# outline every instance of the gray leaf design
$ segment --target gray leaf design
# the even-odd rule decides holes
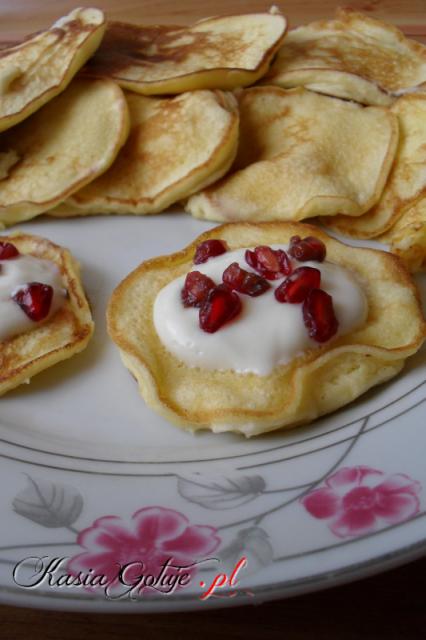
[[[13,508],[18,514],[31,520],[43,526],[51,528],[68,527],[77,519],[81,512],[83,505],[83,499],[79,492],[74,488],[68,485],[33,478],[27,476],[29,483],[27,487],[16,496],[12,503]]]
[[[274,555],[272,546],[268,535],[264,529],[256,526],[239,530],[233,541],[218,553],[221,562],[230,570],[244,555],[247,559],[247,565],[243,573],[247,575],[255,573],[264,567],[272,563]]]
[[[265,490],[265,482],[261,476],[257,475],[245,476],[247,475],[219,476],[208,476],[203,474],[195,473],[185,478],[181,476],[178,480],[178,491],[180,495],[186,499],[203,507],[216,510],[228,509],[232,509],[244,504],[258,497]]]

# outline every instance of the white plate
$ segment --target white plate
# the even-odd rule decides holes
[[[104,315],[106,302],[114,286],[143,259],[181,249],[210,225],[178,213],[146,218],[119,217],[66,220],[41,219],[19,227],[69,247],[82,264],[85,286],[94,309],[96,334],[86,352],[37,376],[30,384],[6,395],[0,403],[0,480],[1,484],[0,595],[2,603],[74,610],[113,611],[167,611],[258,602],[330,586],[395,566],[426,552],[425,488],[426,484],[426,439],[425,420],[426,358],[424,349],[410,360],[401,375],[389,383],[367,393],[359,401],[304,428],[246,440],[231,434],[191,434],[178,430],[147,408],[138,394],[135,382],[120,362],[117,350],[106,336]],[[54,558],[72,558],[84,552],[87,576],[101,575],[112,561],[151,561],[139,574],[157,576],[162,553],[173,557],[181,567],[190,553],[198,564],[190,570],[185,585],[168,593],[151,592],[130,598],[123,584],[107,595],[103,587],[58,586],[57,579],[68,572],[65,559],[54,571]],[[218,573],[229,574],[243,556],[248,560],[235,577],[236,585],[219,587],[210,598],[200,598]],[[50,561],[50,573],[42,576]],[[124,572],[123,581],[134,578]]]

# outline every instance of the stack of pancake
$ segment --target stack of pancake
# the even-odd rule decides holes
[[[0,52],[0,224],[9,225],[46,212],[58,217],[98,214],[157,214],[179,201],[195,217],[216,221],[315,220],[354,238],[380,238],[415,271],[426,266],[426,47],[405,37],[395,28],[352,11],[339,11],[333,20],[317,22],[286,32],[286,19],[276,10],[265,13],[206,19],[191,26],[139,26],[107,21],[98,9],[76,9],[49,29]]]

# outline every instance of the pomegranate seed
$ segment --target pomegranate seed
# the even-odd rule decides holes
[[[192,271],[187,274],[183,288],[181,292],[181,297],[184,307],[201,307],[207,296],[210,290],[216,286],[212,279],[198,271]]]
[[[321,262],[325,259],[326,253],[326,246],[321,240],[313,236],[309,236],[302,239],[298,236],[293,236],[290,240],[290,245],[289,252],[292,257],[300,261],[309,261],[309,260]]]
[[[12,296],[14,300],[21,308],[31,320],[38,322],[46,318],[49,313],[53,296],[53,288],[49,285],[44,284],[37,282],[31,282],[20,289]]]
[[[274,250],[267,246],[260,246],[255,249],[255,253],[258,261],[263,269],[269,271],[276,272],[280,270],[280,265],[277,257]]]
[[[289,275],[292,271],[292,267],[291,262],[286,252],[282,250],[277,250],[278,258],[280,266],[280,271],[285,275]]]
[[[246,294],[252,297],[260,296],[270,288],[269,282],[262,277],[256,274],[247,271],[241,268],[237,262],[234,262],[224,271],[222,276],[223,282],[231,288],[241,293]]]
[[[311,289],[315,288],[319,288],[321,279],[321,272],[317,269],[310,267],[299,267],[289,276],[286,279],[275,291],[275,297],[279,303],[299,303],[303,302]]]
[[[217,239],[210,239],[212,240],[207,240],[201,243],[197,246],[193,262],[196,264],[200,264],[205,262],[211,257],[217,256],[222,254],[226,252],[227,250],[226,244],[221,240]]]
[[[15,258],[19,256],[20,254],[17,248],[12,243],[6,242],[0,242],[0,260],[6,260]]]
[[[231,290],[225,285],[219,285],[210,291],[204,303],[200,309],[199,316],[199,322],[201,329],[209,333],[214,333],[222,326],[240,313],[242,306],[238,294]]]
[[[250,266],[254,269],[256,269],[258,265],[258,264],[255,252],[247,249],[245,253],[245,259],[247,263]]]
[[[285,251],[278,249],[279,250],[274,250],[267,246],[258,246],[254,251],[246,250],[245,255],[246,262],[266,279],[271,280],[279,279],[280,278],[291,273],[292,269],[291,263]]]
[[[303,317],[305,326],[308,330],[309,336],[318,342],[322,343],[327,341],[335,335],[338,329],[338,321],[334,312],[332,297],[321,289],[315,288],[309,292],[303,304]]]

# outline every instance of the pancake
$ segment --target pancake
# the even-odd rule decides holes
[[[266,220],[299,220],[318,215],[332,216],[341,211],[351,216],[359,216],[373,206],[380,198],[396,151],[398,136],[398,125],[396,116],[383,107],[366,107],[318,94],[301,88],[287,91],[277,87],[255,87],[243,91],[240,96],[240,143],[236,160],[231,172],[222,180],[205,191],[190,198],[186,206],[187,210],[196,217],[215,221]]]
[[[58,217],[104,213],[127,214],[149,214],[161,212],[170,205],[213,182],[226,173],[235,158],[238,142],[238,109],[232,94],[218,91],[194,91],[170,99],[147,97],[126,91],[126,97],[130,111],[131,129],[128,140],[109,170],[70,198],[61,206],[49,213]]]
[[[22,254],[50,260],[56,264],[60,270],[64,287],[69,293],[62,307],[43,323],[35,325],[33,329],[4,341],[0,342],[0,395],[30,380],[33,376],[63,360],[67,359],[81,351],[86,347],[92,335],[94,327],[89,306],[81,283],[79,266],[69,251],[43,238],[27,234],[13,234],[8,237],[1,235],[0,241],[13,243]]]
[[[300,86],[326,94],[371,105],[390,105],[394,97],[426,86],[426,46],[405,37],[397,28],[348,9],[339,9],[334,20],[325,20],[302,26],[289,32],[269,72],[263,80],[264,84],[276,84],[285,88]]]
[[[398,117],[400,133],[398,148],[391,172],[379,202],[368,212],[356,219],[341,215],[330,218],[323,219],[324,224],[346,235],[366,239],[378,236],[390,229],[404,213],[408,209],[426,192],[426,94],[415,94],[404,96],[398,99],[390,109]]]
[[[382,242],[389,243],[391,251],[402,259],[407,268],[412,272],[422,271],[426,269],[426,196],[422,196],[413,206],[406,210],[393,227],[385,234],[377,238]]]
[[[231,89],[252,84],[265,74],[285,35],[286,19],[276,12],[210,18],[196,23],[190,27],[162,25],[139,26],[116,22],[109,23],[106,34],[101,46],[86,68],[89,73],[113,78],[122,87],[145,95],[175,94],[198,89]]]
[[[203,234],[183,251],[144,262],[119,284],[109,301],[107,316],[109,334],[118,347],[124,364],[136,378],[141,393],[148,405],[179,427],[190,430],[236,431],[251,436],[283,427],[291,427],[313,420],[350,402],[371,387],[391,378],[400,371],[406,358],[417,351],[426,337],[426,330],[416,289],[407,271],[395,256],[382,251],[349,247],[331,238],[315,227],[303,224],[274,222],[254,224],[247,223],[223,225]],[[316,235],[326,244],[328,260],[349,269],[359,281],[368,301],[368,316],[365,324],[353,332],[336,338],[332,342],[308,351],[284,365],[276,367],[269,375],[239,374],[231,370],[220,371],[188,366],[165,349],[154,327],[153,308],[157,293],[170,282],[191,270],[196,245],[205,240],[215,238],[224,240],[230,249],[288,243],[292,235]]]
[[[22,121],[64,90],[77,72],[85,63],[99,46],[105,31],[106,26],[103,12],[97,9],[78,8],[53,24],[51,28],[35,35],[20,44],[0,50],[0,132],[5,130]]]
[[[75,79],[65,91],[25,121],[0,135],[0,224],[9,225],[29,219],[48,210],[106,170],[112,163],[128,135],[129,121],[127,105],[121,89],[110,80]]]

